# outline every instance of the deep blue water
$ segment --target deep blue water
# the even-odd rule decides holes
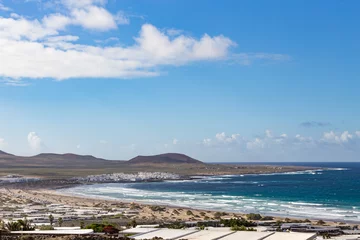
[[[292,173],[257,175],[231,176],[212,177],[188,181],[174,181],[149,183],[109,184],[99,184],[88,186],[82,186],[66,191],[91,195],[150,202],[158,204],[168,204],[223,211],[244,212],[257,212],[269,215],[277,215],[318,219],[334,219],[348,221],[360,221],[360,163],[285,163],[291,165],[315,166],[328,169],[328,170],[296,172]],[[276,163],[283,166],[284,163]]]

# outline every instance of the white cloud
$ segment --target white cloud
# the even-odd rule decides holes
[[[99,140],[100,144],[105,144],[109,143],[105,140],[100,140],[100,142]]]
[[[92,6],[82,9],[76,9],[72,10],[71,14],[73,18],[72,21],[75,24],[80,25],[85,28],[90,29],[105,31],[112,29],[116,29],[117,27],[116,21],[114,17],[105,9],[101,7],[93,6]]]
[[[360,131],[356,131],[355,134],[358,135],[356,136],[360,138]]]
[[[7,143],[4,138],[0,138],[0,150],[5,148],[7,145]]]
[[[76,148],[79,149],[81,148],[81,145],[77,145]]]
[[[73,42],[78,40],[80,38],[77,36],[69,35],[66,35],[62,36],[58,36],[46,38],[46,41],[51,42]]]
[[[255,140],[249,142],[248,141],[246,145],[247,149],[252,150],[260,148],[264,148],[265,144],[263,140],[259,138],[255,138]]]
[[[198,40],[182,35],[170,40],[168,36],[152,25],[148,24],[143,25],[134,45],[126,47],[97,47],[86,45],[74,44],[67,41],[77,41],[77,36],[61,35],[54,29],[64,26],[51,24],[51,28],[36,20],[0,18],[0,70],[0,76],[16,79],[25,78],[52,78],[60,80],[71,78],[98,77],[122,78],[155,76],[160,73],[154,70],[158,66],[172,65],[181,65],[196,61],[211,60],[220,60],[227,56],[229,49],[233,44],[231,40],[223,36],[211,37],[207,35]]]
[[[173,138],[173,142],[172,140],[173,145],[177,145],[179,141],[177,141],[179,140],[175,138],[174,140]]]
[[[60,30],[64,30],[66,27],[67,26],[72,23],[73,20],[70,18],[61,14],[55,13],[57,14],[52,14],[44,17],[42,20],[44,27],[49,29]]]
[[[185,31],[173,28],[169,29],[166,30],[166,31],[169,36],[176,36],[181,34]]]
[[[38,20],[28,20],[24,18],[17,19],[0,17],[0,42],[11,41],[18,41],[19,43],[26,42],[26,40],[23,40],[24,38],[31,41],[35,41],[45,37],[45,36],[49,36],[59,34],[56,30],[44,27]],[[0,52],[4,52],[6,50],[4,46],[0,45]],[[2,55],[1,59],[6,61],[6,55]],[[10,52],[14,49],[9,49]],[[15,51],[13,54],[17,53]]]
[[[299,134],[298,133],[295,137],[294,142],[297,143],[312,143],[313,141],[314,140],[310,137],[306,137],[302,136]]]
[[[287,138],[288,137],[287,134],[281,134],[280,137],[283,138]]]
[[[11,11],[11,8],[4,6],[0,1],[0,11]]]
[[[335,132],[331,131],[329,132],[325,132],[322,140],[325,142],[331,143],[335,143],[339,144],[346,143],[353,139],[353,135],[348,132],[349,131],[344,131],[344,132],[340,134],[336,134]]]
[[[203,144],[206,146],[209,146],[211,144],[212,140],[209,138],[203,140]]]
[[[221,132],[223,133],[217,133],[215,136],[215,137],[219,142],[226,143],[232,143],[237,141],[240,135],[241,134],[233,134],[230,136],[228,136],[224,133],[226,132]]]
[[[107,1],[105,0],[61,0],[61,1],[66,7],[71,8],[81,8],[88,7],[94,5],[105,5]]]
[[[15,13],[12,13],[10,14],[11,18],[18,19],[16,18],[21,18],[21,16]]]
[[[210,61],[229,60],[232,56],[229,49],[237,44],[223,35],[213,36],[206,34],[199,38],[188,36],[183,31],[175,29],[160,30],[151,24],[143,24],[133,44],[125,46],[95,46],[75,43],[80,37],[66,33],[69,25],[77,25],[89,30],[103,31],[116,29],[118,24],[128,24],[130,19],[120,10],[115,16],[105,9],[106,0],[59,0],[61,12],[48,15],[39,20],[35,19],[30,20],[13,13],[10,18],[0,17],[0,77],[16,80],[7,81],[8,85],[20,86],[25,84],[20,81],[24,78],[36,79],[43,78],[49,78],[60,80],[75,78],[126,78],[158,76],[162,71],[161,67],[186,65],[198,61]],[[260,53],[256,55],[257,58],[281,58]],[[117,39],[115,36],[110,39]]]
[[[22,87],[29,86],[29,83],[26,82],[20,79],[4,78],[0,80],[0,83],[3,83],[8,86],[18,87]]]
[[[272,134],[271,130],[266,130],[265,132],[265,136],[268,138],[272,138],[273,137]]]
[[[120,11],[114,16],[114,18],[117,24],[121,25],[125,25],[130,24],[130,20],[129,19],[125,14],[124,12]]]
[[[42,148],[43,144],[42,140],[41,139],[36,133],[37,132],[30,132],[27,137],[28,143],[31,149],[35,151],[38,151]]]

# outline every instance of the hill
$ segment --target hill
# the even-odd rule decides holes
[[[111,161],[103,159],[88,155],[64,154],[45,153],[29,157],[17,156],[9,154],[4,152],[0,152],[0,163],[3,168],[73,168],[94,168],[102,166],[107,167],[111,167],[116,166],[125,162],[126,161]]]
[[[311,169],[306,167],[278,166],[242,165],[207,164],[183,154],[175,153],[169,153],[151,156],[138,156],[128,161],[110,160],[99,158],[89,155],[63,154],[45,153],[29,157],[16,156],[0,151],[0,176],[15,174],[31,176],[38,176],[48,178],[63,178],[112,173],[126,173],[149,172],[166,172],[179,174],[183,176],[206,175],[219,175],[257,173],[290,172],[293,171]]]
[[[131,164],[202,164],[204,163],[200,161],[192,158],[186,155],[177,153],[168,153],[164,154],[149,156],[138,156],[128,161]]]

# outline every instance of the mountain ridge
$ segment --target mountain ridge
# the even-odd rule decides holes
[[[202,164],[202,162],[198,160],[192,158],[184,154],[178,153],[166,153],[157,155],[145,156],[138,156],[126,161],[127,160],[109,160],[101,158],[96,157],[92,155],[82,155],[71,153],[58,154],[56,153],[42,153],[37,155],[31,156],[18,156],[14,155],[1,151],[0,152],[0,163],[5,167],[10,167],[14,166],[18,167],[22,166],[27,167],[31,166],[44,167],[61,167],[65,165],[77,167],[87,167],[100,164],[104,164],[104,167],[118,166],[120,164],[189,164]]]
[[[165,153],[163,154],[154,155],[148,156],[142,156],[140,155],[136,157],[129,160],[128,162],[132,164],[148,164],[146,163],[155,164],[162,164],[166,163],[177,164],[202,164],[204,163],[200,161],[190,157],[184,154],[178,153]]]

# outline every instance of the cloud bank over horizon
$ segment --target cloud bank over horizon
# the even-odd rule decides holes
[[[99,140],[95,146],[90,142],[84,142],[75,146],[75,148],[70,147],[64,151],[56,151],[57,147],[51,143],[52,139],[48,139],[47,146],[53,147],[45,147],[45,143],[36,132],[30,132],[27,137],[29,155],[41,153],[45,150],[57,153],[74,153],[86,155],[94,155],[98,157],[107,158],[98,154],[97,150],[106,145],[110,146],[110,149],[120,149],[113,155],[118,156],[109,159],[120,160],[127,159],[139,155],[154,155],[169,152],[175,152],[184,153],[205,161],[222,162],[246,162],[257,161],[261,162],[282,161],[300,161],[307,162],[306,154],[310,153],[322,157],[318,161],[341,161],[339,153],[345,154],[343,156],[352,157],[351,161],[358,161],[357,157],[360,153],[360,131],[350,132],[349,131],[337,132],[332,131],[324,132],[320,138],[307,137],[297,134],[294,136],[289,136],[284,133],[277,135],[270,130],[265,130],[264,133],[253,138],[242,137],[239,133],[228,135],[224,132],[217,133],[213,138],[204,138],[201,142],[197,141],[183,141],[175,138],[166,143],[162,144],[142,146],[137,144],[121,145],[103,140]],[[12,147],[4,138],[0,138],[0,150],[7,151],[5,150],[16,149],[16,143]],[[330,158],[332,153],[336,153],[334,158]],[[213,158],[206,158],[212,154]],[[15,151],[10,153],[18,154]],[[83,150],[80,146],[84,146]]]

